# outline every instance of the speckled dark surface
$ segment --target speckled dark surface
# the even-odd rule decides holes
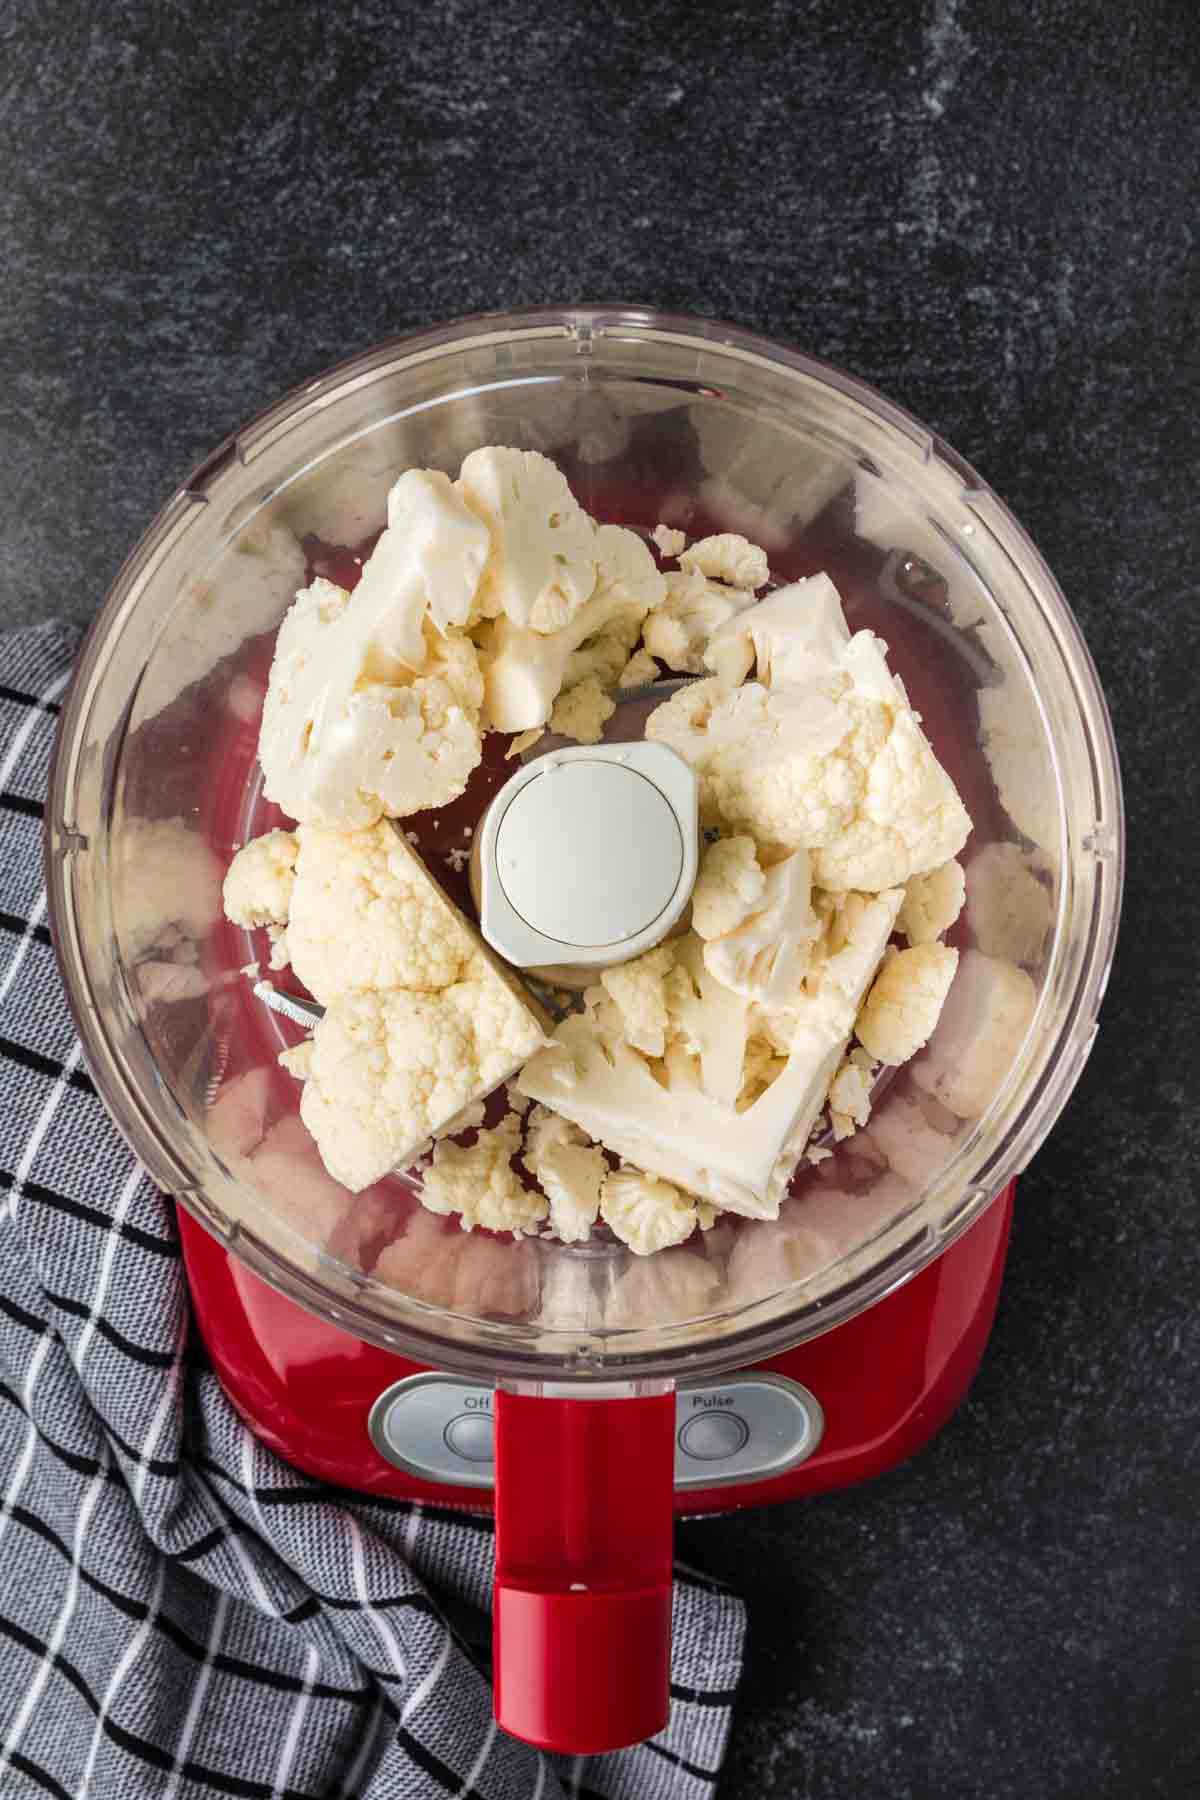
[[[124,553],[183,473],[236,424],[293,383],[388,332],[466,310],[549,299],[621,296],[714,313],[794,340],[870,379],[925,419],[985,473],[1038,541],[1075,605],[1108,689],[1123,759],[1132,834],[1124,934],[1096,1051],[1061,1124],[1023,1182],[1009,1274],[994,1339],[971,1399],[933,1448],[872,1488],[807,1505],[684,1529],[686,1555],[738,1584],[753,1606],[754,1644],[722,1798],[1092,1800],[1200,1792],[1200,1128],[1195,1075],[1200,603],[1196,456],[1200,15],[1193,1],[926,0],[909,5],[625,5],[606,23],[584,6],[389,5],[66,5],[57,0],[9,0],[0,12],[0,576],[6,619],[92,613]]]

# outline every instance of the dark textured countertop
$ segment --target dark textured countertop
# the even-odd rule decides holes
[[[932,1448],[868,1490],[682,1530],[688,1559],[737,1583],[753,1607],[753,1648],[722,1798],[1092,1800],[1200,1792],[1200,1138],[1195,1079],[1200,592],[1197,576],[1197,94],[1200,18],[1194,1],[928,0],[888,4],[580,6],[251,4],[233,7],[10,0],[0,12],[0,579],[6,622],[64,612],[90,618],[126,550],[184,472],[243,418],[341,355],[405,327],[468,310],[543,300],[622,296],[723,316],[793,340],[871,380],[931,424],[994,483],[1046,554],[1076,608],[1106,684],[1124,762],[1131,849],[1123,938],[1095,1053],[1062,1121],[1022,1182],[1011,1261],[994,1338],[971,1398]]]

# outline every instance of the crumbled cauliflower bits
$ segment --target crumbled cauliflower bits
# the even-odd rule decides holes
[[[957,921],[966,899],[966,881],[962,866],[956,860],[951,860],[930,871],[913,877],[907,884],[904,904],[899,915],[898,928],[912,946],[935,941]]]
[[[493,1129],[480,1131],[471,1145],[466,1147],[443,1141],[435,1145],[432,1164],[424,1173],[421,1202],[429,1212],[457,1215],[462,1230],[470,1231],[478,1226],[493,1231],[523,1235],[535,1233],[547,1216],[547,1198],[526,1188],[511,1165],[520,1141],[520,1120],[510,1113]]]

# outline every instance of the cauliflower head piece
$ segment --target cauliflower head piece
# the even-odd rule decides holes
[[[539,452],[489,446],[471,452],[462,462],[457,491],[490,532],[491,549],[481,585],[481,609],[485,616],[505,615],[516,625],[549,634],[570,623],[596,587],[597,557],[596,528],[572,493],[564,475],[552,461]]]

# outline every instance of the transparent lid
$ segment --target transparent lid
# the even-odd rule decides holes
[[[361,1336],[445,1368],[572,1379],[710,1372],[802,1340],[859,1311],[942,1250],[1028,1161],[1057,1116],[1087,1059],[1113,950],[1122,880],[1123,827],[1115,745],[1094,669],[1060,590],[1011,515],[965,464],[904,413],[851,379],[787,349],[723,325],[614,306],[473,318],[380,347],[293,393],[222,446],[170,501],[126,564],[86,644],[62,720],[48,828],[51,905],[59,956],[98,1088],[155,1179],[276,1287]],[[409,1179],[398,1175],[355,1197],[331,1181],[297,1115],[298,1087],[274,1059],[300,1032],[256,1001],[243,970],[268,948],[221,918],[221,881],[235,846],[280,818],[261,795],[254,746],[275,628],[305,574],[346,572],[384,521],[387,489],[407,466],[456,470],[468,451],[492,443],[549,453],[595,518],[638,527],[740,531],[767,549],[778,582],[825,569],[840,588],[851,627],[876,630],[975,822],[965,853],[969,904],[950,938],[964,954],[940,1026],[921,1057],[877,1087],[870,1125],[796,1178],[777,1224],[726,1218],[685,1245],[640,1259],[599,1233],[584,1246],[463,1232],[420,1207]],[[488,799],[513,770],[496,743],[461,801],[405,822],[437,877],[469,909],[465,848]]]

